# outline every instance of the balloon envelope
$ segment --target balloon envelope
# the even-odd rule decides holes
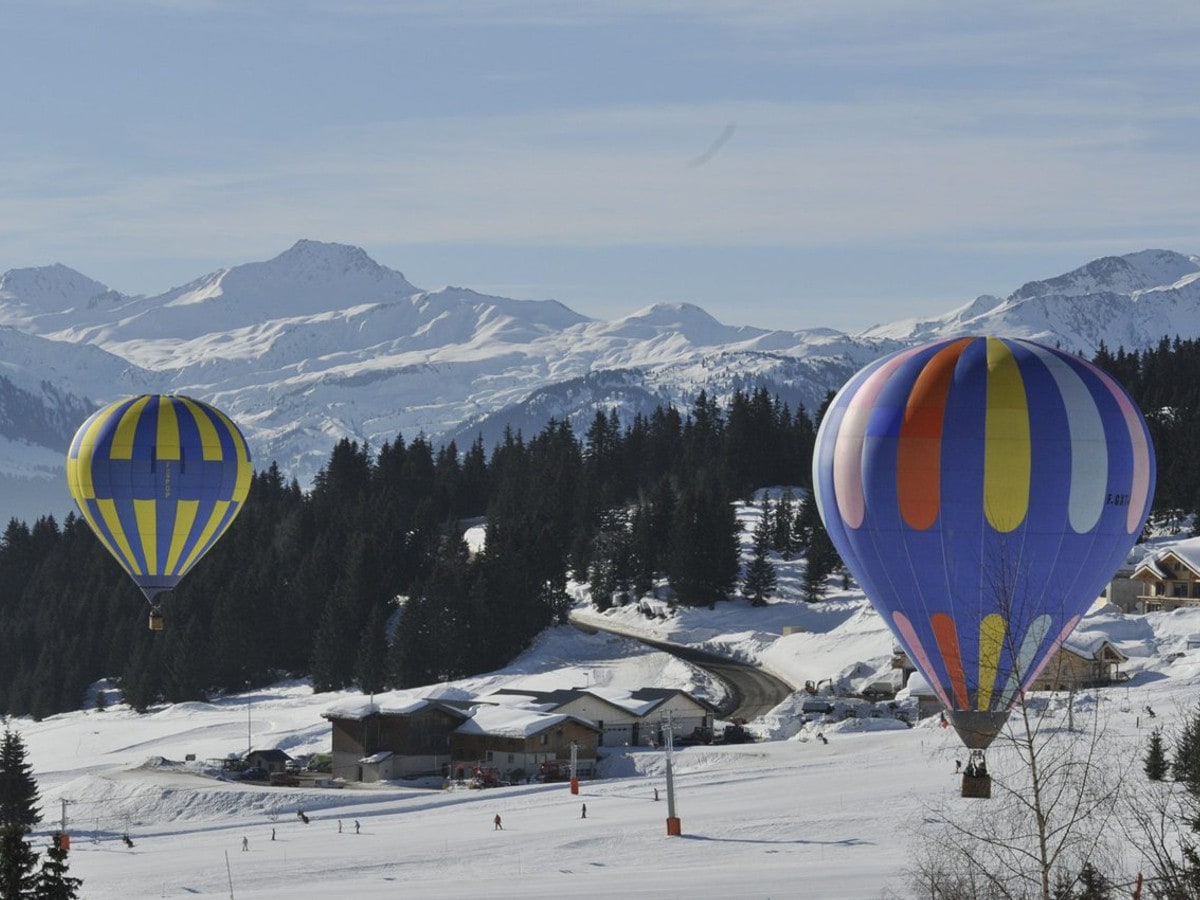
[[[67,457],[68,490],[93,531],[152,602],[157,593],[172,589],[215,542],[235,518],[248,494],[252,472],[250,454],[241,432],[224,413],[203,402],[179,395],[143,395],[113,403],[90,416],[74,435]]]
[[[1110,376],[1083,360],[1031,341],[973,337],[945,340],[901,351],[865,367],[835,396],[820,427],[814,457],[815,494],[822,519],[843,560],[938,696],[968,748],[983,749],[995,737],[1020,693],[1031,684],[1122,563],[1142,529],[1151,504],[1155,474],[1153,452],[1145,421],[1128,395]]]

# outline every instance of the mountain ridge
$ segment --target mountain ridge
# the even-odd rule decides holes
[[[722,323],[694,303],[657,303],[610,321],[584,316],[557,300],[516,300],[458,287],[422,289],[355,246],[304,239],[271,259],[219,269],[155,296],[127,296],[64,265],[10,270],[0,275],[0,371],[26,398],[41,397],[44,424],[135,392],[190,393],[218,405],[242,425],[260,467],[274,460],[287,475],[309,485],[338,438],[348,437],[373,446],[422,433],[435,442],[483,440],[489,450],[508,426],[535,431],[552,415],[585,429],[596,410],[617,409],[624,422],[664,402],[687,407],[702,389],[719,398],[763,386],[792,405],[814,409],[858,368],[892,349],[939,337],[984,333],[1036,339],[1091,356],[1099,346],[1149,347],[1164,335],[1200,333],[1200,257],[1153,249],[1095,260],[1065,274],[1023,284],[1005,298],[981,295],[939,317],[896,321],[851,334],[824,327],[791,331]],[[46,470],[46,451],[64,452],[70,436],[0,418],[0,474],[48,480],[44,510],[2,508],[0,514],[27,518],[71,509],[65,491]]]

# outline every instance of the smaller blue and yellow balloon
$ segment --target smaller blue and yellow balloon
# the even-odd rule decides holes
[[[251,456],[243,434],[223,412],[204,402],[180,395],[141,395],[111,403],[88,418],[73,437],[66,463],[69,491],[92,530],[140,588],[151,605],[151,629],[162,628],[157,595],[172,589],[215,543],[238,514],[248,494],[252,476]]]

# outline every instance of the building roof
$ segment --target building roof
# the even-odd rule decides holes
[[[601,730],[593,723],[576,717],[563,714],[550,714],[500,706],[480,706],[475,711],[474,715],[456,729],[456,733],[507,737],[528,738],[569,721],[577,723],[594,731]]]
[[[1127,661],[1128,657],[1119,650],[1108,638],[1105,634],[1098,632],[1083,632],[1075,631],[1063,641],[1062,648],[1084,659],[1098,659],[1104,654],[1116,657],[1119,662]]]
[[[401,717],[415,715],[428,710],[440,710],[455,718],[466,719],[470,713],[447,702],[427,699],[409,700],[387,703],[380,703],[369,701],[351,701],[331,707],[322,714],[323,718],[334,719],[360,720],[376,715]]]
[[[378,765],[394,755],[392,751],[384,750],[358,760],[358,763],[364,765]]]
[[[286,762],[291,760],[291,756],[281,749],[275,748],[270,749],[252,750],[248,752],[246,758],[255,757],[266,761],[275,762]]]
[[[1164,563],[1172,555],[1190,569],[1194,575],[1200,576],[1200,537],[1182,540],[1163,547],[1148,555],[1139,563],[1135,570],[1135,577],[1138,573],[1145,572],[1164,580],[1172,578],[1174,574],[1165,568]]]
[[[600,687],[585,689],[561,689],[550,691],[541,691],[510,688],[502,688],[485,698],[490,701],[504,703],[523,702],[525,706],[543,711],[552,711],[584,698],[593,698],[640,718],[645,717],[676,696],[681,696],[707,709],[713,710],[710,704],[682,690],[666,688],[642,688],[632,691],[626,691]],[[508,701],[500,698],[515,698]]]

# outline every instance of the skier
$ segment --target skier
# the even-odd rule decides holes
[[[502,822],[500,814],[497,813],[495,816],[493,821],[494,825],[494,830],[503,830]]]
[[[248,851],[248,837],[243,836],[242,843],[242,852]]]
[[[581,809],[581,818],[586,819],[587,817],[587,808],[586,803],[583,803]]]
[[[659,800],[659,792],[657,787],[655,787],[654,790],[654,800],[657,801]]]
[[[340,835],[343,831],[343,829],[342,820],[338,819],[338,832]]]
[[[359,834],[360,832],[360,824],[358,820],[355,820],[354,824],[355,830],[355,834]]]

